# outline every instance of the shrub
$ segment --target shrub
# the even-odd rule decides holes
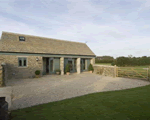
[[[116,59],[115,58],[111,64],[112,66],[116,65],[117,61],[116,63]]]
[[[40,70],[36,70],[35,73],[36,75],[40,75]]]
[[[94,69],[91,63],[88,68],[89,71],[93,71]]]
[[[116,64],[113,62],[110,64],[113,66]]]
[[[67,64],[65,70],[65,72],[70,72],[70,66],[71,65]]]
[[[55,72],[60,72],[60,69],[56,69]]]

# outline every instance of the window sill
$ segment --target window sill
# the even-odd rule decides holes
[[[27,68],[27,66],[25,67],[17,67],[20,68]]]

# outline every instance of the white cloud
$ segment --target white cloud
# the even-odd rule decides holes
[[[141,4],[140,8],[137,9],[139,10],[137,11],[142,12],[146,10],[149,10],[150,8],[150,0],[135,0],[142,3]]]
[[[70,0],[58,1],[50,0],[52,1],[44,0],[31,0],[29,6],[27,6],[25,10],[19,7],[21,1],[15,0],[0,0],[1,4],[0,5],[0,14],[0,21],[1,25],[0,27],[0,31],[6,31],[27,34],[47,37],[67,40],[83,42],[87,41],[88,46],[93,50],[96,55],[110,55],[115,56],[132,54],[136,56],[141,56],[139,55],[145,54],[149,55],[149,47],[150,41],[149,43],[150,36],[138,31],[149,28],[149,23],[139,24],[134,21],[125,18],[114,13],[106,17],[106,10],[108,5],[95,4],[89,0],[78,1],[80,0]],[[102,21],[101,16],[104,17],[108,22]],[[100,16],[100,19],[95,20],[95,16]],[[27,2],[29,1],[23,0],[21,2]],[[134,15],[134,11],[130,11],[133,13]],[[140,51],[142,52],[137,52]]]

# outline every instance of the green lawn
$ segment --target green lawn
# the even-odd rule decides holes
[[[136,88],[125,90],[106,92],[96,93],[83,96],[65,100],[57,102],[54,102],[46,104],[35,106],[28,108],[12,111],[11,115],[12,119],[10,120],[150,120],[150,109],[149,111],[150,105],[150,85],[147,85],[147,86]]]

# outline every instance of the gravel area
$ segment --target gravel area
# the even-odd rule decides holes
[[[12,105],[11,110],[19,109],[20,108],[24,108],[32,106],[39,104],[62,100],[65,99],[83,95],[91,93],[107,91],[111,91],[125,89],[148,85],[150,84],[150,82],[141,80],[132,79],[120,78],[121,77],[115,78],[103,76],[102,76],[92,73],[94,74],[86,73],[82,73],[80,74],[72,74],[68,76],[66,75],[63,76],[59,75],[47,75],[40,78],[28,79],[26,79],[12,80],[7,83],[7,86],[12,86],[13,92]]]

